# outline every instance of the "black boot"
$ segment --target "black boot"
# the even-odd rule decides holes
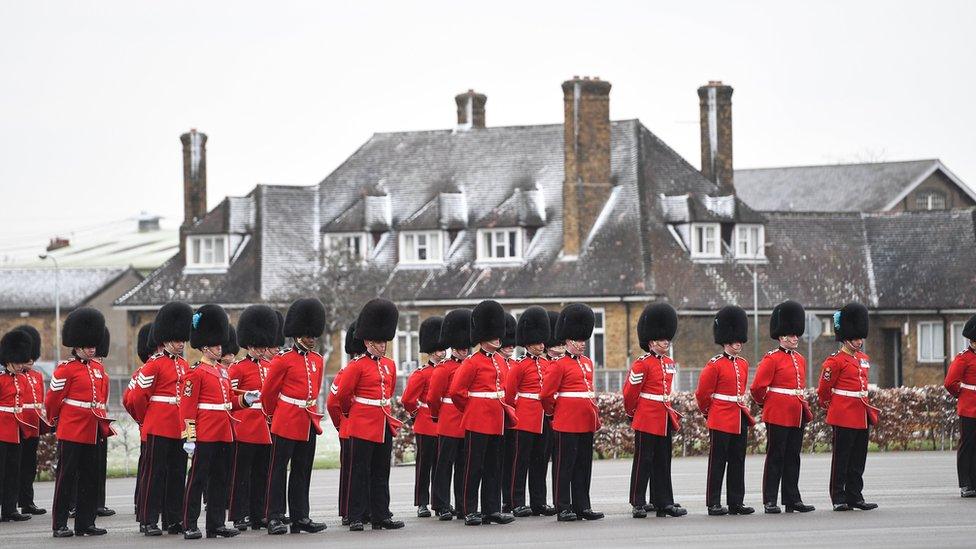
[[[961,498],[972,498],[976,497],[976,489],[969,487],[965,487],[961,489]]]
[[[197,528],[196,527],[185,530],[183,535],[185,540],[193,540],[202,538],[202,532]]]
[[[349,531],[362,531],[364,530],[364,526],[362,521],[351,521],[349,525]]]
[[[162,536],[162,530],[155,524],[144,524],[140,526],[140,530],[145,536],[150,537]]]
[[[167,526],[166,529],[167,534],[174,535],[178,535],[184,532],[182,524],[177,522]]]
[[[241,519],[233,521],[233,527],[242,532],[247,531],[249,524],[248,520]]]
[[[391,530],[399,529],[404,527],[404,522],[397,520],[393,520],[392,518],[388,518],[383,520],[374,521],[370,524],[373,530],[380,530],[384,529]]]
[[[107,530],[92,525],[81,529],[75,529],[75,536],[99,536],[107,534]]]
[[[576,513],[568,509],[564,509],[566,510],[560,511],[557,515],[557,522],[563,522],[576,521],[578,517],[577,517]]]
[[[726,515],[730,512],[727,508],[719,504],[716,504],[708,507],[707,512],[709,516],[721,516]]]
[[[654,504],[653,503],[649,503],[644,505],[644,510],[647,512],[655,512],[656,508]]]
[[[42,515],[46,513],[46,509],[40,508],[33,504],[29,504],[29,505],[22,507],[21,511],[25,514],[36,515]]]
[[[849,511],[852,509],[851,508],[848,504],[844,503],[835,503],[837,504],[833,504],[833,511],[843,512],[844,511]]]
[[[445,509],[442,509],[437,512],[437,516],[439,520],[444,521],[448,521],[453,520],[454,516],[454,512],[449,508]]]
[[[307,532],[308,533],[317,533],[326,529],[327,525],[324,523],[317,523],[308,518],[293,521],[290,527],[291,533]]]
[[[15,512],[0,516],[0,522],[9,522],[11,521],[16,522],[20,522],[30,520],[32,517],[32,515]]]
[[[734,515],[746,515],[754,513],[754,508],[740,504],[733,505],[729,505],[729,514]]]
[[[764,514],[778,514],[782,511],[780,507],[774,503],[763,503]]]
[[[214,530],[208,530],[206,533],[206,537],[209,539],[220,537],[229,538],[234,537],[240,534],[240,531],[235,528],[231,527],[222,526]]]
[[[482,519],[482,523],[485,524],[495,523],[500,524],[508,524],[514,521],[515,517],[510,513],[502,512],[498,512],[485,515]]]
[[[531,508],[527,506],[519,506],[514,509],[512,513],[513,517],[522,518],[530,516],[534,513]]]
[[[100,507],[96,509],[96,516],[101,517],[106,517],[115,515],[116,511],[112,509],[105,507]]]
[[[65,526],[61,526],[53,531],[53,537],[58,538],[66,538],[74,536],[74,532]]]
[[[531,507],[532,515],[535,516],[552,516],[556,515],[556,510],[552,505],[545,504],[537,507]]]
[[[874,503],[868,503],[863,500],[849,504],[851,508],[862,510],[872,510],[878,508],[878,504]]]
[[[583,509],[578,515],[579,519],[591,521],[603,519],[605,515],[601,512],[597,512],[590,509]]]
[[[687,510],[677,505],[668,505],[656,511],[656,517],[664,517],[668,516],[673,517],[678,517],[683,516],[687,514]]]
[[[269,519],[268,526],[268,535],[278,535],[285,534],[288,530],[288,528],[283,522],[280,518]]]
[[[464,519],[464,524],[469,526],[480,525],[482,524],[482,516],[477,513],[471,513],[466,515]]]
[[[632,510],[632,518],[642,519],[647,517],[647,512],[644,506],[634,506]]]
[[[806,505],[801,501],[793,504],[789,504],[785,505],[787,513],[797,512],[804,513],[814,511],[815,507],[810,505]]]
[[[418,518],[428,518],[432,516],[432,514],[427,505],[418,506],[417,514]]]

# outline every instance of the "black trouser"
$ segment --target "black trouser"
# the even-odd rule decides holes
[[[667,435],[662,436],[635,430],[635,448],[631,476],[631,491],[630,504],[635,507],[644,507],[646,503],[646,496],[648,485],[651,489],[651,501],[658,510],[674,504],[671,476],[672,436],[672,428],[669,423]]]
[[[514,464],[517,439],[517,430],[506,428],[504,434],[502,467],[501,478],[503,479],[502,484],[502,494],[501,494],[503,509],[510,511],[516,507],[513,506],[511,484],[514,473]]]
[[[198,442],[192,457],[190,470],[186,487],[186,494],[183,512],[183,525],[186,530],[197,528],[203,493],[205,486],[208,494],[206,509],[206,531],[211,532],[225,525],[228,477],[232,459],[232,442]]]
[[[149,434],[145,446],[142,467],[142,482],[139,488],[140,503],[139,510],[142,514],[140,520],[142,524],[157,524],[161,513],[164,527],[181,522],[183,514],[187,455],[183,448],[183,440]]]
[[[526,505],[526,479],[528,476],[530,507],[535,508],[540,508],[546,504],[546,469],[549,461],[545,455],[547,448],[544,434],[517,430],[515,434],[508,476],[503,476],[504,483],[503,494],[512,509],[518,508]],[[540,463],[544,464],[542,468],[532,467]]]
[[[867,455],[869,436],[869,429],[855,429],[833,426],[833,453],[830,477],[830,491],[832,504],[851,503],[857,503],[863,501],[863,476]]]
[[[287,502],[289,514],[292,521],[298,521],[309,517],[309,493],[311,472],[314,458],[317,434],[311,425],[308,440],[299,441],[272,434],[272,445],[266,496],[265,517],[268,521],[285,517],[286,493],[287,485]],[[289,462],[291,464],[290,475],[288,470]]]
[[[740,434],[734,434],[710,429],[710,447],[708,467],[706,506],[721,505],[721,490],[727,467],[727,505],[742,505],[744,501],[745,488],[744,479],[744,468],[747,442],[748,422],[745,416],[741,413]]]
[[[19,488],[21,450],[20,443],[0,442],[0,514],[6,516],[17,512],[16,508]]]
[[[463,491],[464,465],[466,460],[464,439],[447,436],[438,436],[438,444],[437,461],[435,466],[432,487],[432,508],[437,511],[451,508],[451,502],[452,470],[454,482],[454,500],[456,508],[460,510],[463,506]]]
[[[530,463],[529,474],[529,478],[542,479],[535,481],[545,483],[545,478],[549,469],[549,463],[554,460],[554,432],[551,426],[551,416],[543,416],[543,427],[542,434],[543,444],[540,454],[533,454]],[[554,467],[550,484],[554,486],[556,482]],[[546,497],[544,491],[542,501],[544,506]],[[530,480],[530,486],[534,481]],[[530,499],[532,490],[530,487]]]
[[[350,479],[346,488],[348,492],[348,517],[351,522],[363,521],[367,511],[373,521],[381,521],[392,517],[389,510],[390,500],[389,482],[392,446],[392,435],[384,425],[384,442],[378,443],[350,436],[349,445]]]
[[[591,508],[589,491],[591,478],[593,445],[594,436],[593,432],[573,433],[554,431],[554,500],[558,511],[570,510],[579,513],[584,510]]]
[[[350,471],[349,456],[349,438],[340,438],[340,464],[339,479],[338,502],[338,513],[340,517],[344,517],[348,516],[348,492],[347,488],[349,480]]]
[[[414,506],[428,505],[431,500],[431,478],[433,470],[437,460],[437,445],[438,437],[430,435],[415,434],[416,453],[415,484]]]
[[[960,488],[973,488],[976,481],[976,418],[964,417],[960,416],[960,440],[957,455],[957,469]]]
[[[805,421],[800,427],[788,427],[767,423],[767,451],[764,468],[763,481],[763,503],[776,504],[780,485],[782,485],[782,502],[786,505],[793,505],[802,502],[798,487],[800,468],[800,455],[805,425]]]
[[[140,500],[140,487],[143,482],[144,462],[144,458],[146,451],[146,442],[144,441],[140,443],[140,451],[137,464],[136,477],[136,483],[134,491],[134,499],[135,517],[137,522],[141,521]]]
[[[34,491],[33,486],[37,473],[37,454],[39,437],[23,438],[20,444],[20,461],[19,474],[18,503],[21,509],[35,504],[34,499]]]
[[[95,444],[86,444],[68,441],[58,441],[58,461],[52,515],[53,529],[56,530],[67,525],[70,494],[71,488],[77,485],[78,491],[75,524],[75,531],[83,530],[94,525],[96,504],[95,500],[98,464]]]
[[[504,449],[504,435],[490,435],[466,430],[464,445],[466,454],[463,488],[463,505],[462,512],[466,515],[478,512],[479,496],[480,491],[481,514],[486,515],[501,512],[501,480]]]
[[[96,509],[106,508],[106,494],[107,464],[107,438],[99,437],[96,446],[96,450],[97,466],[96,470],[97,476],[95,490],[95,497]]]
[[[235,442],[233,450],[233,461],[229,502],[229,516],[232,521],[237,522],[242,521],[248,516],[254,525],[262,520],[265,508],[265,501],[271,445],[241,442]]]

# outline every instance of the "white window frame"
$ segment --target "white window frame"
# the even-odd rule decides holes
[[[444,231],[404,231],[399,234],[399,263],[405,265],[421,265],[438,264],[443,263],[446,237]],[[418,242],[419,237],[424,237],[427,243],[423,245],[428,252],[432,251],[437,252],[434,254],[428,253],[428,259],[417,259],[420,244]],[[431,237],[436,237],[438,243],[432,246],[430,243]],[[412,250],[412,254],[407,254],[408,250]]]
[[[945,360],[944,337],[944,325],[942,321],[921,321],[917,323],[917,360],[921,363],[940,363]],[[923,341],[926,336],[922,334],[926,329],[930,330],[928,335],[931,352],[931,356],[923,356]],[[935,342],[941,347],[943,347],[941,356],[936,356]]]
[[[722,246],[721,227],[719,223],[692,223],[691,228],[690,242],[691,244],[691,257],[696,259],[699,258],[721,258],[722,254]],[[701,230],[703,235],[709,230],[714,232],[714,251],[710,252],[704,251],[705,245],[704,239],[699,237],[699,230]]]
[[[916,203],[915,205],[916,209],[919,209],[919,199],[925,199],[925,207],[921,208],[928,211],[937,210],[943,210],[947,209],[948,200],[946,194],[939,191],[933,191],[922,191],[915,199]],[[940,208],[934,208],[933,201],[938,198],[942,200],[942,204]]]
[[[755,259],[765,259],[765,244],[764,225],[760,224],[736,224],[734,232],[734,252],[736,258]],[[744,236],[747,249],[751,246],[753,253],[748,253],[749,249],[745,254],[740,251],[740,243],[743,239]],[[757,242],[751,242],[753,234],[756,236]]]
[[[954,321],[950,323],[950,344],[951,348],[950,352],[950,356],[954,356],[958,353],[963,351],[970,345],[970,341],[962,335],[962,331],[965,325],[965,321]],[[957,339],[957,330],[959,334]]]
[[[594,315],[600,317],[601,321],[594,323],[594,329],[587,343],[586,353],[593,363],[595,369],[607,369],[606,358],[606,316],[604,308],[593,308]],[[602,336],[602,349],[603,363],[598,364],[596,358],[596,335]]]
[[[229,265],[230,258],[229,241],[229,235],[223,234],[209,234],[207,235],[188,235],[186,238],[186,267],[193,269],[226,269]],[[223,247],[223,259],[215,257],[216,242],[221,242]],[[206,261],[196,260],[195,256],[199,255],[202,258],[207,251],[211,255],[211,261]],[[200,248],[204,242],[210,242],[211,250],[205,251]]]
[[[323,249],[327,251],[337,249],[349,251],[349,247],[348,242],[341,242],[351,239],[355,239],[359,240],[360,254],[350,253],[350,256],[362,260],[367,260],[371,251],[371,246],[372,240],[366,232],[338,232],[336,233],[323,233]],[[341,243],[338,247],[336,243]]]
[[[524,241],[524,230],[520,228],[505,228],[478,229],[476,234],[477,260],[480,262],[517,262],[521,261],[523,257]],[[494,255],[498,248],[498,244],[494,242],[499,235],[504,235],[504,239],[502,243],[505,255],[501,257]],[[511,248],[510,237],[513,233],[515,237],[514,249]],[[486,248],[487,241],[492,241],[490,252]]]
[[[835,334],[833,324],[833,320],[831,315],[826,318],[820,318],[821,324],[822,326],[821,337],[834,337]]]

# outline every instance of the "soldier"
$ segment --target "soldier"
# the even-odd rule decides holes
[[[976,341],[976,316],[972,316],[965,324],[962,335],[969,340],[969,346],[955,357],[949,367],[945,379],[944,386],[954,397],[958,398],[957,411],[959,418],[960,441],[957,452],[957,471],[961,497],[966,498],[976,497]]]
[[[344,344],[344,351],[348,358],[347,364],[343,366],[333,379],[327,401],[327,411],[339,436],[340,448],[340,468],[339,475],[338,508],[342,526],[349,526],[348,511],[348,500],[351,469],[349,445],[348,422],[344,422],[340,404],[336,397],[342,375],[349,363],[359,359],[362,355],[366,354],[366,348],[364,342],[355,336],[355,321],[347,328]],[[369,521],[368,515],[363,518],[364,523]]]
[[[325,327],[325,308],[318,298],[301,298],[292,303],[284,320],[283,336],[294,338],[294,347],[272,359],[261,395],[262,408],[271,418],[272,449],[266,496],[265,513],[269,534],[280,535],[287,531],[316,533],[326,529],[326,524],[312,521],[309,517],[309,489],[317,436],[323,432],[320,423],[323,414],[318,412],[317,401],[322,382],[324,365],[322,355],[315,351],[317,338],[321,337]],[[284,522],[287,478],[288,506],[291,522],[287,528]]]
[[[429,388],[431,376],[437,366],[446,356],[446,345],[441,342],[440,334],[444,318],[433,315],[422,322],[419,329],[419,351],[427,355],[427,361],[410,375],[400,400],[404,408],[413,418],[413,425],[416,453],[414,504],[417,508],[417,517],[426,518],[432,516],[428,506],[430,502],[430,487],[431,475],[437,459],[437,426],[431,418],[429,407],[425,400]]]
[[[390,501],[389,478],[393,438],[402,424],[392,416],[391,402],[396,386],[396,367],[392,360],[385,357],[388,342],[396,337],[398,311],[393,302],[377,298],[365,303],[357,319],[355,330],[356,337],[364,342],[367,353],[355,361],[347,365],[335,396],[345,417],[342,421],[348,425],[350,464],[350,474],[347,486],[349,530],[363,531],[363,519],[368,506],[372,529],[398,529],[404,526],[403,521],[393,520],[389,508]]]
[[[834,511],[848,511],[852,509],[869,510],[877,508],[878,504],[865,502],[862,493],[864,472],[868,447],[870,425],[877,424],[879,410],[869,404],[868,386],[870,359],[862,350],[868,331],[868,310],[860,303],[849,303],[832,315],[836,340],[842,342],[842,348],[828,357],[824,362],[817,391],[819,403],[827,410],[827,423],[833,427],[832,459],[829,489]]]
[[[448,394],[448,390],[461,363],[470,354],[471,342],[471,309],[456,309],[446,313],[441,330],[440,341],[450,348],[450,357],[441,363],[432,374],[426,400],[433,421],[437,423],[438,439],[437,459],[432,485],[432,506],[440,521],[450,521],[456,514],[462,519],[464,465],[466,460],[464,441],[464,430],[461,425],[461,414]],[[454,498],[456,509],[450,506],[452,470],[454,481]]]
[[[554,498],[558,512],[556,521],[597,520],[604,518],[604,513],[592,511],[589,492],[591,476],[594,433],[600,428],[599,411],[595,402],[592,361],[584,353],[595,324],[595,315],[587,305],[579,303],[568,304],[560,313],[556,325],[555,341],[565,345],[566,354],[552,363],[544,377],[540,398],[546,412],[553,416],[552,425],[555,440],[554,457]]]
[[[72,349],[72,358],[59,364],[54,370],[45,400],[46,416],[57,423],[58,461],[53,506],[53,536],[59,538],[77,535],[103,535],[107,531],[95,526],[95,499],[97,472],[96,446],[99,436],[110,436],[112,420],[105,415],[105,383],[107,376],[101,364],[93,360],[96,348],[104,335],[105,320],[100,312],[87,306],[71,311],[65,321],[62,330],[62,344]],[[78,502],[74,532],[67,527],[68,509],[68,491],[76,482],[78,486]]]
[[[21,447],[18,504],[23,514],[36,515],[46,514],[46,510],[35,506],[33,484],[37,475],[37,452],[40,434],[46,433],[50,428],[43,416],[44,396],[44,385],[42,373],[34,368],[35,363],[41,356],[41,338],[39,333],[32,325],[22,325],[15,328],[28,334],[31,338],[31,351],[30,360],[23,365],[24,386],[22,388],[22,400]]]
[[[543,367],[542,373],[544,378],[550,365],[565,355],[565,342],[560,342],[555,339],[556,333],[556,326],[559,316],[558,312],[546,310],[549,319],[550,333],[550,340],[546,342],[545,349],[546,362],[540,362]],[[542,456],[542,461],[533,460],[530,468],[534,470],[542,470],[544,475],[549,468],[549,463],[555,459],[555,437],[552,427],[552,415],[544,410],[543,423],[543,436],[546,446]],[[554,488],[557,482],[555,467],[551,471],[551,484]]]
[[[260,402],[256,402],[249,408],[234,412],[234,461],[231,479],[229,514],[230,519],[238,530],[245,531],[249,526],[256,530],[266,526],[264,518],[265,498],[271,447],[271,435],[268,421]],[[275,311],[266,305],[250,305],[240,314],[237,330],[237,343],[246,349],[246,357],[232,364],[228,370],[232,390],[237,393],[260,391],[268,374],[268,366],[275,355],[274,349],[279,327]]]
[[[183,534],[182,512],[184,496],[187,455],[183,448],[183,426],[180,416],[181,385],[190,368],[183,356],[186,343],[191,335],[193,311],[188,304],[171,301],[160,308],[152,324],[152,339],[162,350],[154,354],[138,371],[135,384],[127,395],[132,417],[141,427],[141,432],[145,435],[144,468],[138,489],[140,497],[140,531],[147,536],[160,536],[164,528],[170,534]],[[162,515],[162,530],[157,524]]]
[[[136,385],[138,376],[141,372],[141,367],[155,354],[161,350],[152,340],[151,331],[152,323],[147,323],[141,327],[137,334],[137,353],[140,363],[140,367],[135,369],[129,383],[123,392],[122,399],[123,407],[130,416],[134,417],[135,413],[131,398],[132,390]],[[135,520],[139,522],[141,518],[140,504],[141,500],[139,491],[144,481],[143,476],[145,472],[146,434],[142,425],[137,423],[139,427],[140,439],[140,449],[136,474],[136,485],[134,491]]]
[[[237,331],[233,325],[228,325],[228,338],[221,347],[223,354],[218,364],[229,371],[230,366],[236,361],[236,357],[239,353],[241,349],[238,340]]]
[[[23,521],[31,519],[33,515],[19,513],[16,508],[19,489],[19,482],[23,419],[21,408],[23,396],[27,382],[25,377],[21,372],[31,360],[32,338],[27,332],[16,329],[5,334],[0,339],[0,521]]]
[[[526,309],[518,320],[516,330],[516,344],[526,349],[526,355],[510,367],[505,385],[506,403],[515,409],[517,421],[513,429],[514,437],[514,447],[511,455],[510,476],[503,478],[503,489],[516,517],[535,515],[553,516],[556,510],[547,504],[546,471],[548,460],[544,453],[548,450],[544,432],[545,416],[540,399],[543,377],[548,367],[548,361],[544,355],[545,345],[550,339],[550,330],[547,311],[538,305]],[[526,481],[528,477],[529,505],[526,505]],[[541,462],[542,467],[531,467]]]
[[[199,308],[192,317],[191,346],[203,355],[183,380],[179,409],[184,427],[184,449],[191,458],[183,511],[184,539],[199,539],[203,536],[197,525],[204,488],[207,493],[206,518],[206,538],[233,537],[241,532],[225,525],[228,476],[232,461],[231,446],[234,437],[231,412],[249,407],[259,399],[259,390],[236,394],[232,391],[228,373],[220,365],[223,344],[229,339],[229,322],[226,312],[218,305],[208,304]]]
[[[745,392],[748,386],[748,362],[739,356],[743,345],[748,341],[748,319],[744,310],[736,306],[726,306],[717,313],[713,326],[714,343],[723,346],[723,353],[713,357],[701,372],[698,386],[695,395],[699,409],[706,418],[710,434],[706,503],[709,516],[732,514],[741,515],[754,513],[754,509],[743,504],[745,492],[744,479],[744,468],[748,430],[754,423],[747,406]],[[721,505],[721,490],[727,467],[727,508]]]
[[[806,363],[804,358],[797,350],[799,339],[805,331],[806,312],[798,302],[788,300],[774,307],[770,320],[770,337],[779,341],[779,347],[767,353],[759,363],[750,391],[755,401],[763,407],[762,416],[767,428],[767,450],[763,478],[763,505],[765,514],[776,514],[782,512],[776,502],[781,482],[783,501],[787,513],[815,511],[814,507],[803,503],[799,491],[800,456],[805,425],[814,418],[804,395],[806,380]]]
[[[511,513],[514,508],[511,501],[512,490],[507,488],[513,475],[514,456],[516,444],[517,434],[513,426],[506,424],[504,435],[504,454],[502,460],[501,488],[502,512]],[[505,314],[505,334],[501,339],[501,346],[497,352],[502,357],[504,366],[504,376],[507,380],[508,374],[512,366],[516,342],[517,319],[510,313]],[[513,407],[506,402],[506,405],[514,411]]]
[[[98,461],[95,498],[96,502],[96,515],[101,518],[115,515],[116,511],[106,507],[106,497],[105,486],[107,475],[107,438],[101,435],[98,440],[96,451]],[[111,337],[109,331],[106,327],[101,343],[96,348],[96,355],[95,360],[104,366],[104,362],[109,353]],[[104,392],[106,405],[110,397],[110,388],[107,375],[103,379]],[[78,495],[75,491],[73,495]]]
[[[637,359],[631,367],[627,383],[623,387],[624,407],[635,431],[635,451],[631,476],[631,493],[632,517],[645,518],[647,514],[645,495],[649,484],[657,517],[671,516],[678,517],[688,513],[685,509],[674,503],[671,476],[672,436],[680,427],[680,414],[672,408],[673,380],[677,368],[668,353],[677,328],[677,313],[668,303],[655,303],[645,307],[638,321],[637,332],[639,345],[647,353]]]

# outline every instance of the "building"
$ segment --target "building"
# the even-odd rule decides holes
[[[598,369],[598,387],[619,387],[620,374],[641,351],[634,337],[636,321],[646,302],[670,300],[681,316],[674,356],[681,366],[680,387],[691,388],[701,366],[720,349],[711,343],[712,315],[730,302],[759,312],[759,353],[773,347],[766,327],[772,306],[791,297],[817,315],[823,334],[811,342],[815,365],[836,349],[829,318],[834,310],[850,300],[866,303],[874,316],[868,350],[873,359],[872,380],[880,386],[934,383],[942,378],[949,350],[961,346],[960,325],[976,308],[973,280],[976,231],[971,191],[960,192],[958,209],[899,212],[908,184],[891,186],[890,198],[854,211],[797,207],[767,207],[761,177],[741,196],[732,160],[731,87],[715,81],[697,90],[701,114],[702,171],[689,164],[638,120],[609,120],[610,82],[576,77],[562,84],[563,124],[487,127],[485,95],[470,90],[454,98],[459,123],[455,129],[375,134],[324,180],[312,186],[258,185],[244,197],[228,197],[211,211],[205,212],[205,136],[192,132],[183,136],[186,212],[180,251],[116,303],[130,315],[130,335],[168,300],[221,303],[234,314],[249,303],[263,301],[284,307],[294,268],[314,268],[324,255],[339,248],[388,273],[380,292],[400,304],[401,322],[393,355],[407,369],[417,358],[417,329],[422,318],[493,297],[515,312],[535,303],[557,309],[567,302],[586,301],[599,316],[589,351]],[[343,358],[334,352],[327,363],[330,372],[339,368]],[[757,358],[750,343],[746,356],[753,364]],[[951,175],[946,169],[923,180]],[[833,192],[853,192],[841,183]]]

